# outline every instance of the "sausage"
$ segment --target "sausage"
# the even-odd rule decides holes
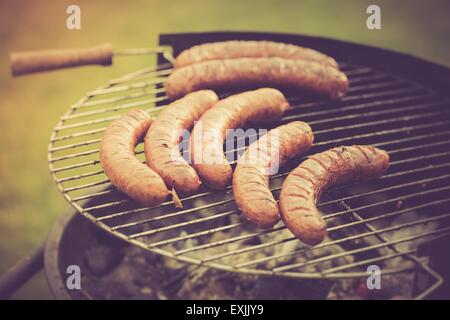
[[[145,138],[144,149],[148,165],[161,176],[168,188],[173,188],[178,192],[184,195],[188,195],[198,190],[201,182],[196,172],[183,157],[180,152],[178,145],[183,138],[182,131],[190,129],[206,110],[210,109],[218,100],[217,94],[210,90],[204,90],[189,94],[165,107],[158,116],[149,129]]]
[[[384,174],[389,165],[389,156],[387,152],[370,146],[353,145],[335,148],[311,156],[290,173],[282,185],[279,204],[281,216],[286,225],[295,236],[307,244],[314,245],[323,241],[327,234],[325,221],[316,207],[316,203],[322,191],[332,186],[352,181],[365,180],[378,177]]]
[[[253,91],[249,91],[231,96],[218,102],[215,106],[206,112],[195,125],[190,138],[191,159],[194,167],[201,178],[207,185],[214,189],[224,189],[231,182],[232,174],[232,169],[223,151],[223,146],[228,129],[240,128],[250,122],[256,122],[271,121],[279,119],[285,111],[289,108],[289,104],[284,96],[280,91],[270,88],[263,88]]]
[[[313,134],[309,125],[300,121],[295,121],[271,130],[257,141],[251,144],[239,160],[233,176],[233,191],[236,204],[246,218],[262,228],[268,228],[273,226],[279,219],[279,212],[278,205],[269,188],[269,174],[276,174],[277,169],[282,165],[289,160],[299,156],[309,150],[313,143]]]
[[[114,121],[107,127],[103,135],[100,146],[100,162],[106,174],[109,178],[112,184],[118,189],[133,199],[144,205],[153,206],[162,203],[167,197],[169,192],[160,176],[150,168],[137,159],[135,155],[135,146],[144,136],[150,126],[152,120],[148,113],[142,110],[135,109],[125,115]]]
[[[170,98],[175,99],[188,93],[202,89],[217,89],[224,88],[265,86],[300,89],[324,96],[330,99],[337,99],[346,94],[349,84],[346,75],[338,69],[310,61],[294,60],[272,57],[274,58],[247,58],[216,60],[204,61],[176,69],[169,75],[165,84],[165,90]]]
[[[178,68],[204,61],[213,60],[245,58],[276,57],[295,60],[300,60],[313,61],[331,67],[338,68],[338,64],[332,57],[312,49],[303,47],[297,45],[268,41],[245,41],[233,40],[227,41],[201,44],[192,47],[181,52],[175,60],[174,67]]]

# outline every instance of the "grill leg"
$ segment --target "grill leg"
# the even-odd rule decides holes
[[[10,297],[13,293],[21,287],[27,282],[39,271],[43,268],[45,241],[40,247],[32,251],[28,256],[21,259],[16,264],[3,274],[0,277],[0,299],[6,299]]]

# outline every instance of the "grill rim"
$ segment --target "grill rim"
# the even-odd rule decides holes
[[[293,273],[287,272],[276,272],[257,269],[242,269],[236,270],[232,266],[228,266],[224,264],[212,262],[204,262],[200,260],[185,256],[179,256],[171,254],[168,251],[146,246],[141,242],[131,239],[124,234],[115,232],[109,226],[98,220],[85,211],[83,207],[74,202],[70,198],[65,192],[61,184],[57,180],[56,174],[53,170],[52,165],[51,153],[49,153],[49,163],[52,175],[57,183],[58,189],[75,209],[89,219],[89,220],[103,229],[126,241],[145,249],[185,262],[197,264],[228,271],[236,271],[259,275],[277,275],[291,277],[340,279],[347,278],[366,277],[367,273],[347,272],[343,274],[334,274],[325,276],[321,273],[307,273],[297,272]],[[337,40],[297,35],[289,35],[289,37],[299,37],[298,41],[307,46],[325,51],[327,50],[311,44],[306,43],[301,39],[305,38],[324,41],[328,41],[358,46],[385,51],[391,54],[396,55],[400,53],[390,52],[383,49],[348,43]],[[63,124],[64,120],[74,109],[78,105],[89,99],[91,93],[111,87],[112,80],[111,82],[94,90],[74,104],[60,120],[56,128]],[[219,34],[224,36],[231,37],[230,39],[236,39],[237,34],[241,40],[243,33],[207,33],[208,36],[212,35],[215,36]],[[285,37],[287,34],[250,33],[253,36],[257,35],[266,39],[270,36]],[[166,45],[164,37],[180,37],[180,33],[176,35],[160,35],[160,43]],[[405,269],[396,269],[391,272],[385,272],[382,274],[395,274],[413,268],[412,266]],[[52,134],[49,150],[51,148],[58,131],[56,129]],[[445,67],[432,63],[439,68],[443,68],[448,72],[447,76],[450,80],[450,70]],[[203,42],[218,41],[223,40],[217,38],[210,40],[203,38]],[[295,42],[271,38],[270,40],[295,43]],[[406,55],[406,57],[410,57],[428,64],[430,63],[417,58]],[[160,64],[159,59],[163,59],[160,54],[158,57],[158,67]],[[203,33],[197,33],[194,35],[206,35]],[[188,36],[193,34],[182,34],[182,36]],[[430,87],[429,83],[424,87]],[[175,53],[177,49],[173,46]],[[186,46],[193,46],[191,43]],[[390,74],[393,69],[389,69]],[[377,70],[382,68],[375,67]],[[337,57],[339,55],[332,53]],[[365,62],[364,65],[369,65]]]

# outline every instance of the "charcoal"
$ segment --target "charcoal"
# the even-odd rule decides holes
[[[102,277],[110,272],[116,267],[117,267],[122,260],[124,256],[124,252],[116,247],[106,246],[102,245],[98,245],[87,249],[84,256],[86,265],[91,273],[98,277]]]

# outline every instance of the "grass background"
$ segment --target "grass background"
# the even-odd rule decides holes
[[[117,76],[143,67],[148,64],[148,57],[131,58],[127,57],[117,58],[111,68],[89,67],[12,79],[9,72],[9,51],[20,50],[88,46],[107,41],[111,42],[116,49],[155,46],[160,33],[175,32],[233,30],[285,32],[324,36],[374,45],[408,53],[450,66],[449,20],[450,2],[445,0],[345,1],[292,1],[247,1],[243,0],[201,1],[179,0],[115,1],[98,0],[94,1],[45,1],[1,0],[0,5],[0,183],[0,274],[43,241],[56,216],[68,207],[57,191],[48,171],[47,162],[47,145],[52,129],[69,105],[77,100],[86,92]],[[41,299],[52,298],[42,272],[13,296],[20,299]],[[366,28],[366,9],[369,4],[380,4],[382,16],[382,30],[372,31]],[[66,30],[65,23],[67,16],[66,9],[71,3],[81,6],[81,30]]]

